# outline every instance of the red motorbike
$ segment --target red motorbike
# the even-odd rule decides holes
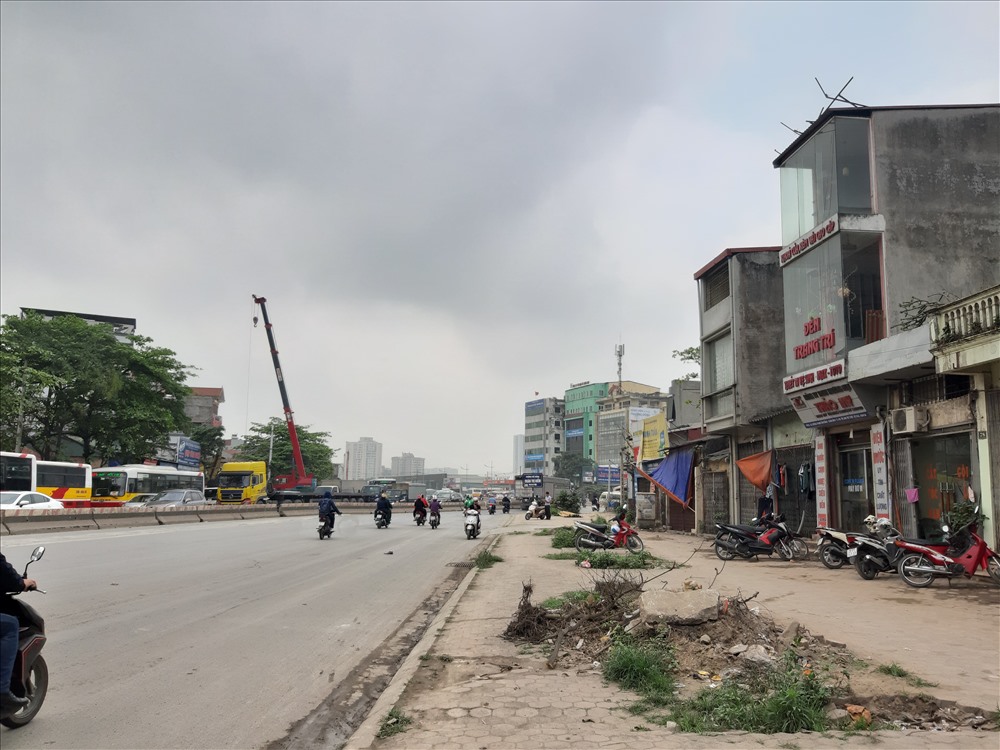
[[[622,519],[619,523],[619,530],[615,534],[610,533],[608,525],[575,521],[574,526],[577,530],[574,542],[575,549],[581,553],[596,550],[609,550],[617,548],[623,548],[632,553],[638,553],[644,549],[644,545],[636,529]]]
[[[979,568],[984,569],[994,583],[1000,584],[1000,558],[978,534],[977,517],[948,537],[949,547],[945,552],[898,538],[895,543],[903,553],[898,562],[898,574],[908,585],[919,588],[929,586],[937,575],[950,578],[961,576],[971,578]]]

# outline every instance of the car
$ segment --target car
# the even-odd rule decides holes
[[[2,491],[0,495],[0,509],[6,512],[16,512],[20,510],[47,510],[64,509],[64,503],[37,492]]]
[[[178,507],[184,507],[202,505],[215,505],[216,501],[205,498],[204,493],[198,490],[173,489],[160,492],[149,499],[145,506],[153,508]]]
[[[154,497],[156,493],[142,493],[136,495],[130,500],[123,504],[123,507],[128,508],[141,508],[146,506],[150,499]]]

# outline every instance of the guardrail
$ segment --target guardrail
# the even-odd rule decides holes
[[[70,530],[114,528],[193,522],[232,520],[245,520],[272,516],[309,515],[316,513],[316,505],[312,503],[284,503],[278,504],[243,505],[224,505],[154,509],[92,508],[53,510],[36,510],[0,511],[0,535]]]

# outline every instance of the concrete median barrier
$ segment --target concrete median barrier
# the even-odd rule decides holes
[[[91,513],[89,509],[72,510],[23,510],[15,512],[0,511],[0,525],[6,535],[13,535],[21,533],[33,533],[55,531],[83,530],[96,528]]]

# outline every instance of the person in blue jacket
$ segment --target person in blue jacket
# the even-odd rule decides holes
[[[336,505],[333,499],[332,492],[328,489],[321,498],[319,502],[319,517],[321,522],[328,522],[332,531],[334,527],[335,515],[342,515],[342,513]]]

